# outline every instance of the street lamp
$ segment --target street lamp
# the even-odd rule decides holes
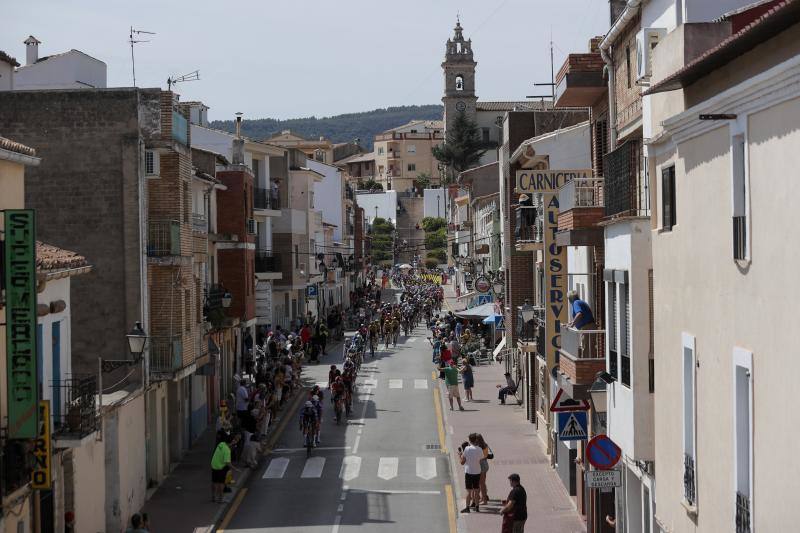
[[[535,307],[531,306],[527,298],[524,303],[521,307],[521,311],[522,317],[524,322],[527,323],[533,320],[535,316]]]
[[[139,358],[143,352],[148,337],[144,331],[140,322],[137,321],[131,331],[126,336],[128,340],[129,349],[135,360]]]
[[[232,296],[230,292],[226,291],[225,291],[222,296],[221,301],[222,307],[225,308],[229,308],[232,302]]]
[[[494,292],[498,297],[502,296],[504,289],[504,282],[500,279],[498,279],[493,282],[493,288]]]

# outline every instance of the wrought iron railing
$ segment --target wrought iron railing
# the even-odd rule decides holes
[[[159,257],[175,255],[180,255],[181,251],[180,240],[180,222],[176,220],[150,220],[148,226],[147,254],[151,257]]]
[[[539,243],[543,242],[544,233],[543,228],[543,220],[541,210],[536,206],[519,206],[516,215],[516,225],[515,234],[516,242],[530,242]]]
[[[2,447],[2,461],[0,461],[0,465],[2,469],[2,476],[3,494],[7,495],[13,492],[27,484],[31,481],[31,474],[35,466],[35,459],[33,453],[34,440],[15,440],[4,440]]]
[[[535,342],[539,340],[541,335],[540,329],[544,323],[544,309],[539,307],[532,307],[529,309],[530,317],[526,322],[522,305],[517,308],[517,323],[516,325],[517,339],[524,342]]]
[[[559,189],[558,194],[560,212],[565,212],[572,209],[579,208],[603,207],[604,180],[600,178],[580,178],[569,181]]]
[[[255,271],[263,273],[268,272],[282,272],[281,256],[273,254],[272,250],[255,250]]]
[[[638,141],[627,141],[611,152],[604,155],[604,170],[605,174],[604,193],[605,213],[606,217],[619,216],[649,216],[649,195],[647,190],[640,190],[640,175],[641,171],[640,156],[640,146]]]
[[[208,233],[208,221],[205,214],[193,213],[192,216],[192,224],[193,230],[199,232],[204,233]]]
[[[684,452],[684,473],[683,477],[684,487],[684,498],[689,505],[694,505],[696,501],[696,486],[695,463],[693,456]]]
[[[751,505],[749,497],[737,491],[736,494],[736,514],[735,518],[736,528],[736,533],[751,533]]]
[[[226,291],[222,285],[216,284],[210,284],[206,286],[204,293],[206,310],[210,311],[223,308],[223,298],[226,292]]]
[[[253,193],[254,209],[272,209],[272,200],[271,191],[267,189],[261,188],[254,188]]]
[[[54,422],[53,433],[54,437],[70,437],[81,438],[92,433],[98,429],[98,416],[97,403],[99,390],[97,376],[93,375],[85,375],[81,376],[73,375],[72,377],[52,383],[53,399],[52,413]]]
[[[742,260],[746,259],[747,253],[747,239],[746,216],[735,216],[732,218],[733,226],[733,257],[737,260]]]
[[[182,368],[182,342],[180,334],[170,336],[154,336],[150,338],[150,373],[156,377],[160,374],[170,374]]]

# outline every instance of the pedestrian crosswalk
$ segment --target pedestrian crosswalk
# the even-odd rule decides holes
[[[377,478],[387,481],[399,478],[407,480],[413,478],[429,481],[437,477],[440,467],[437,463],[446,459],[429,456],[425,457],[395,457],[363,458],[352,454],[339,458],[321,456],[303,457],[272,457],[262,475],[264,480],[291,478],[312,479],[328,478],[335,476],[345,481],[352,481],[358,478]],[[441,470],[446,469],[446,464],[441,464]]]
[[[397,389],[404,389],[407,382],[410,387],[413,382],[413,388],[424,390],[429,388],[429,383],[430,379],[412,379],[390,378],[380,380],[376,378],[359,378],[357,385],[362,388],[369,388],[376,389],[380,388]],[[316,385],[323,389],[327,389],[329,383],[325,382],[316,382]]]

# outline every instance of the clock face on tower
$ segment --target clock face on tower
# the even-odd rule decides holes
[[[462,101],[458,101],[455,106],[458,111],[464,111],[466,107],[465,103]]]

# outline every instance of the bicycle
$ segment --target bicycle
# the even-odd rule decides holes
[[[306,422],[303,429],[304,437],[304,446],[307,450],[307,456],[310,456],[312,452],[312,448],[314,447],[315,431],[311,428],[312,424]]]
[[[343,399],[341,394],[336,396],[334,403],[334,408],[335,414],[336,424],[339,425],[341,421],[343,409]]]
[[[370,346],[371,358],[375,359],[375,352],[378,343],[377,336],[372,336],[374,337],[370,337]]]

